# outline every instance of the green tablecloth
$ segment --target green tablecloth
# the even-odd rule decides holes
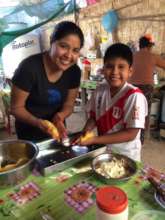
[[[89,162],[84,162],[77,165],[77,167],[71,167],[67,169],[62,172],[55,172],[47,177],[30,175],[20,186],[8,188],[0,191],[0,220],[40,220],[41,218],[40,213],[48,213],[55,220],[95,220],[95,203],[83,213],[79,214],[75,209],[66,203],[64,198],[65,196],[64,190],[65,192],[69,187],[73,187],[80,182],[84,181],[97,187],[106,185],[94,176],[92,172],[89,168]],[[154,191],[152,187],[149,182],[144,179],[144,175],[142,175],[140,169],[136,176],[135,176],[130,180],[124,183],[121,183],[117,186],[120,187],[127,193],[129,200],[129,220],[137,213],[141,211],[150,210],[154,210],[161,211],[163,214],[163,209],[155,202],[154,197]],[[24,196],[22,196],[22,205],[19,201],[19,196],[17,196],[24,185],[24,187],[28,184],[33,184],[33,190],[36,186],[36,194],[30,197],[28,202],[26,198],[30,193],[30,190],[24,191]],[[154,218],[145,218],[151,220],[164,220],[165,217],[160,217]],[[93,193],[92,198],[94,201],[95,197]]]

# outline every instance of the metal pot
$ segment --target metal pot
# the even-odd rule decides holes
[[[31,170],[32,170],[36,157],[39,151],[37,146],[33,143],[29,141],[21,140],[11,140],[7,141],[0,141],[0,165],[1,169],[0,176],[0,187],[13,186],[18,184],[24,180],[29,175]],[[12,163],[14,167],[8,170],[3,171],[2,167],[3,168],[8,165],[10,166]],[[22,159],[24,159],[24,162],[21,162]]]
[[[111,184],[110,185],[114,184],[123,183],[123,182],[128,180],[132,178],[136,173],[138,169],[136,162],[124,155],[115,153],[104,153],[99,155],[94,158],[91,165],[92,165],[92,169],[94,173],[95,173],[98,178],[107,184]],[[111,162],[113,159],[122,160],[124,164],[123,163],[123,168],[124,166],[126,172],[123,176],[116,178],[108,177],[105,175],[105,171],[103,169],[101,173],[97,171],[97,169],[102,166],[100,165],[104,162]]]

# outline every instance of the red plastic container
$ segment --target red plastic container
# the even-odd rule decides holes
[[[128,199],[126,193],[121,189],[117,187],[113,186],[104,186],[106,187],[101,187],[96,193],[96,202],[97,206],[96,219],[99,220],[128,220]]]

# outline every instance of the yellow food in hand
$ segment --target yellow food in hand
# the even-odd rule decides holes
[[[90,131],[86,133],[85,136],[81,136],[80,139],[80,141],[81,143],[86,141],[91,138],[95,136],[93,131]]]
[[[53,123],[47,120],[43,120],[42,122],[43,124],[46,128],[47,133],[49,133],[52,137],[53,138],[59,141],[60,137],[59,139],[59,133],[57,129]]]

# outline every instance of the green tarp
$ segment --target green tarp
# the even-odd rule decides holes
[[[69,2],[65,4],[63,0],[47,0],[39,1],[41,2],[36,4],[34,3],[26,3],[29,2],[24,0],[20,0],[18,5],[11,7],[1,7],[1,4],[0,7],[0,55],[1,55],[3,48],[9,43],[19,36],[27,33],[45,24],[53,19],[68,15],[68,14],[72,13],[76,10],[78,10],[78,6],[75,5],[75,0],[67,1]]]

